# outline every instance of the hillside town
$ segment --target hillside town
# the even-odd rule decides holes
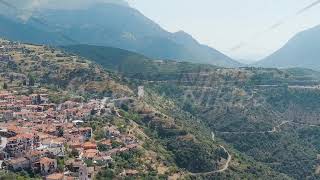
[[[1,138],[0,153],[0,168],[7,171],[17,172],[22,170],[35,173],[48,180],[78,179],[83,180],[88,180],[93,178],[100,168],[109,166],[113,161],[112,156],[118,153],[129,151],[138,148],[139,144],[136,137],[127,132],[120,132],[117,126],[110,124],[106,124],[103,128],[103,137],[96,141],[93,137],[93,128],[85,124],[92,117],[101,117],[109,115],[120,116],[117,109],[117,106],[128,99],[114,99],[110,98],[98,99],[92,99],[85,102],[81,102],[77,100],[72,100],[66,101],[60,104],[51,103],[48,94],[39,94],[21,95],[16,92],[6,91],[0,91],[0,134]]]

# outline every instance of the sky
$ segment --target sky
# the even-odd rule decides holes
[[[297,33],[320,24],[320,0],[218,0],[127,0],[131,7],[135,8],[167,30],[171,32],[182,30],[190,34],[201,43],[208,45],[216,49],[237,60],[244,62],[250,62],[262,59],[280,48],[291,38]],[[108,2],[119,3],[123,5],[127,5],[125,0],[27,0],[0,0],[9,2],[19,8],[28,9],[20,17],[27,19],[31,16],[33,11],[41,7],[68,8],[70,9],[82,7],[86,7],[92,4],[100,2]],[[0,6],[0,12],[7,13]]]
[[[259,60],[269,55],[281,47],[292,37],[297,33],[320,24],[320,1],[314,0],[220,0],[128,0],[130,5],[140,11],[145,15],[159,24],[165,29],[171,32],[182,30],[190,34],[200,42],[208,45],[238,60],[246,61],[254,61]],[[317,1],[317,5],[304,9],[304,8]]]

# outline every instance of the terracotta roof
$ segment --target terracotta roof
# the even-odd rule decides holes
[[[19,134],[15,136],[8,139],[8,141],[11,141],[19,139],[31,139],[35,137],[33,136],[35,135],[26,133],[24,134]]]
[[[40,164],[49,164],[55,162],[55,160],[54,159],[50,159],[50,158],[45,157],[40,159]]]
[[[84,153],[98,153],[99,151],[95,149],[89,149],[84,151],[86,152]]]
[[[85,142],[83,145],[84,148],[96,148],[97,146],[97,144],[92,142]]]
[[[34,150],[30,152],[29,155],[31,156],[35,156],[43,154],[44,152],[38,150]]]
[[[56,173],[49,175],[45,178],[48,180],[62,180],[64,177],[65,176],[61,173]]]
[[[85,158],[87,158],[91,159],[97,156],[97,153],[84,153],[83,156]]]
[[[99,143],[110,146],[112,145],[111,140],[104,140]]]
[[[9,161],[10,164],[19,164],[24,162],[28,160],[27,159],[23,157],[19,158],[16,158]]]
[[[136,170],[125,170],[125,173],[128,175],[134,175],[140,173]]]
[[[65,180],[75,180],[76,178],[71,176],[67,176],[66,175]]]

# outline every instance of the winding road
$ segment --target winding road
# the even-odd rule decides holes
[[[232,158],[231,154],[228,152],[224,146],[220,145],[221,148],[227,153],[228,157],[226,162],[222,169],[214,171],[213,173],[220,173],[226,171],[229,167],[230,161],[231,163]]]
[[[225,163],[221,169],[208,172],[200,173],[189,173],[193,176],[202,175],[211,175],[217,173],[221,173],[227,170],[228,170],[230,163],[232,159],[232,156],[223,145],[219,145],[219,147],[223,149],[225,152],[226,154],[227,152],[228,157]],[[212,140],[215,141],[215,137],[213,132],[211,133],[212,135]]]

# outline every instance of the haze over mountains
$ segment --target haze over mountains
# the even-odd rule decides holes
[[[290,40],[289,40],[287,44],[273,54],[258,62],[254,65],[265,67],[290,68],[291,67],[299,67],[315,69],[320,70],[320,26],[315,27],[310,29],[299,33]]]
[[[115,47],[137,52],[154,59],[161,59],[185,61],[231,67],[237,67],[241,64],[212,48],[201,44],[188,34],[182,31],[174,33],[168,32],[136,10],[124,4],[120,4],[110,1],[107,3],[91,5],[87,8],[71,9],[42,9],[33,12],[33,17],[24,22],[14,18],[1,17],[0,22],[3,26],[7,27],[5,31],[1,31],[1,36],[10,39],[34,43],[42,43],[54,45],[87,44],[94,45]],[[37,38],[37,33],[43,36]],[[24,32],[35,32],[29,34]],[[47,39],[42,37],[47,35]]]
[[[15,1],[6,1],[15,5],[21,12],[13,8],[10,11],[3,11],[4,5],[0,5],[0,9],[7,14],[1,13],[0,20],[0,36],[12,40],[39,44],[62,45],[72,45],[83,44],[112,47],[128,50],[141,54],[152,59],[159,59],[183,61],[206,64],[210,64],[227,67],[238,67],[243,65],[218,51],[208,46],[201,44],[191,36],[183,31],[171,33],[163,29],[157,24],[136,10],[130,7],[127,2],[123,1],[107,0],[83,1],[69,1],[63,6],[60,1],[53,0],[36,2],[31,0],[23,2]],[[320,26],[299,33],[293,38],[283,47],[271,55],[260,61],[253,64],[254,66],[283,68],[300,67],[305,68],[320,69],[320,64],[318,60],[320,56],[319,50],[320,38]],[[6,6],[6,10],[11,9]]]

